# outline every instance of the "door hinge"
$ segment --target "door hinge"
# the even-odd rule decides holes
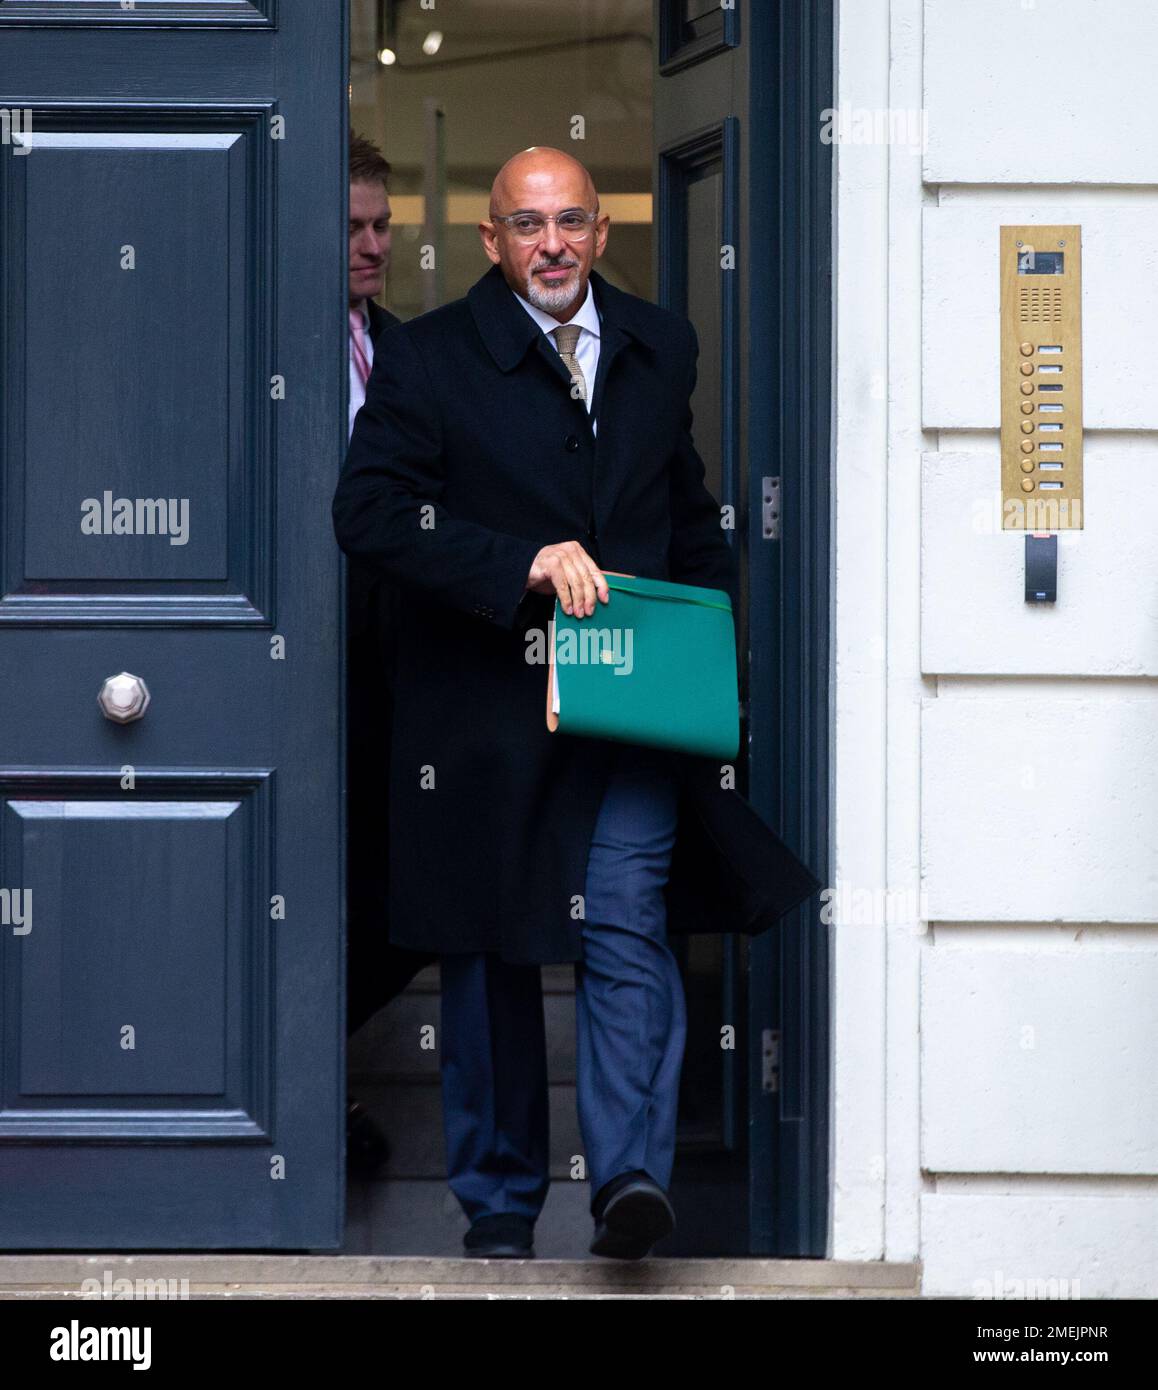
[[[766,1094],[778,1093],[780,1076],[780,1030],[764,1029],[762,1033],[762,1091]]]
[[[766,477],[762,478],[763,502],[762,508],[763,538],[768,539],[780,539],[780,477]]]

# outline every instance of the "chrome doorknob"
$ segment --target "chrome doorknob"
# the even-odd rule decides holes
[[[139,677],[126,672],[105,679],[98,696],[98,704],[106,718],[119,723],[127,723],[141,718],[145,713],[151,698],[145,682]]]

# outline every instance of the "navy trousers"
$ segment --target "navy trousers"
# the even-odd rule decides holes
[[[642,1170],[667,1189],[674,1160],[679,1080],[686,1036],[686,1005],[677,963],[667,944],[664,893],[676,831],[677,790],[664,754],[632,745],[621,745],[596,822],[586,873],[581,962],[576,962],[577,1056],[577,1105],[591,1199],[606,1182],[623,1172]],[[441,1042],[443,1107],[449,1184],[470,1221],[489,1214],[514,1213],[537,1219],[549,1190],[549,1128],[546,1050],[540,967],[504,963],[495,952],[444,955],[441,959]]]

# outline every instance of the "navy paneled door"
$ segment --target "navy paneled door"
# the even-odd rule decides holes
[[[828,665],[831,346],[831,148],[819,140],[821,113],[832,104],[834,0],[655,0],[656,276],[660,301],[690,318],[701,341],[694,430],[713,492],[736,512],[733,539],[741,559],[739,626],[743,653],[744,739],[737,780],[760,813],[826,883],[829,879]],[[674,1236],[684,1254],[825,1255],[828,1228],[829,974],[827,935],[816,896],[757,938],[691,937],[680,945],[690,1012],[675,1193],[693,1213]],[[720,1046],[728,1027],[735,1028],[735,1046]]]
[[[0,0],[0,373],[0,1248],[337,1248],[344,1220],[340,753],[339,560],[328,507],[343,448],[346,4],[276,0]]]

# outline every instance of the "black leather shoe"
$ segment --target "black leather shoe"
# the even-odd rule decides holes
[[[592,1254],[613,1258],[636,1260],[646,1257],[655,1243],[670,1233],[675,1227],[674,1211],[663,1189],[643,1172],[634,1172],[618,1176],[601,1189],[594,1202],[595,1232],[590,1248]]]
[[[356,1176],[367,1178],[373,1177],[389,1157],[390,1149],[387,1136],[364,1106],[352,1097],[348,1097],[346,1117],[347,1165],[348,1171]]]
[[[502,1258],[530,1258],[534,1257],[533,1242],[533,1222],[524,1216],[513,1213],[490,1214],[478,1218],[464,1236],[464,1254],[469,1257]]]

